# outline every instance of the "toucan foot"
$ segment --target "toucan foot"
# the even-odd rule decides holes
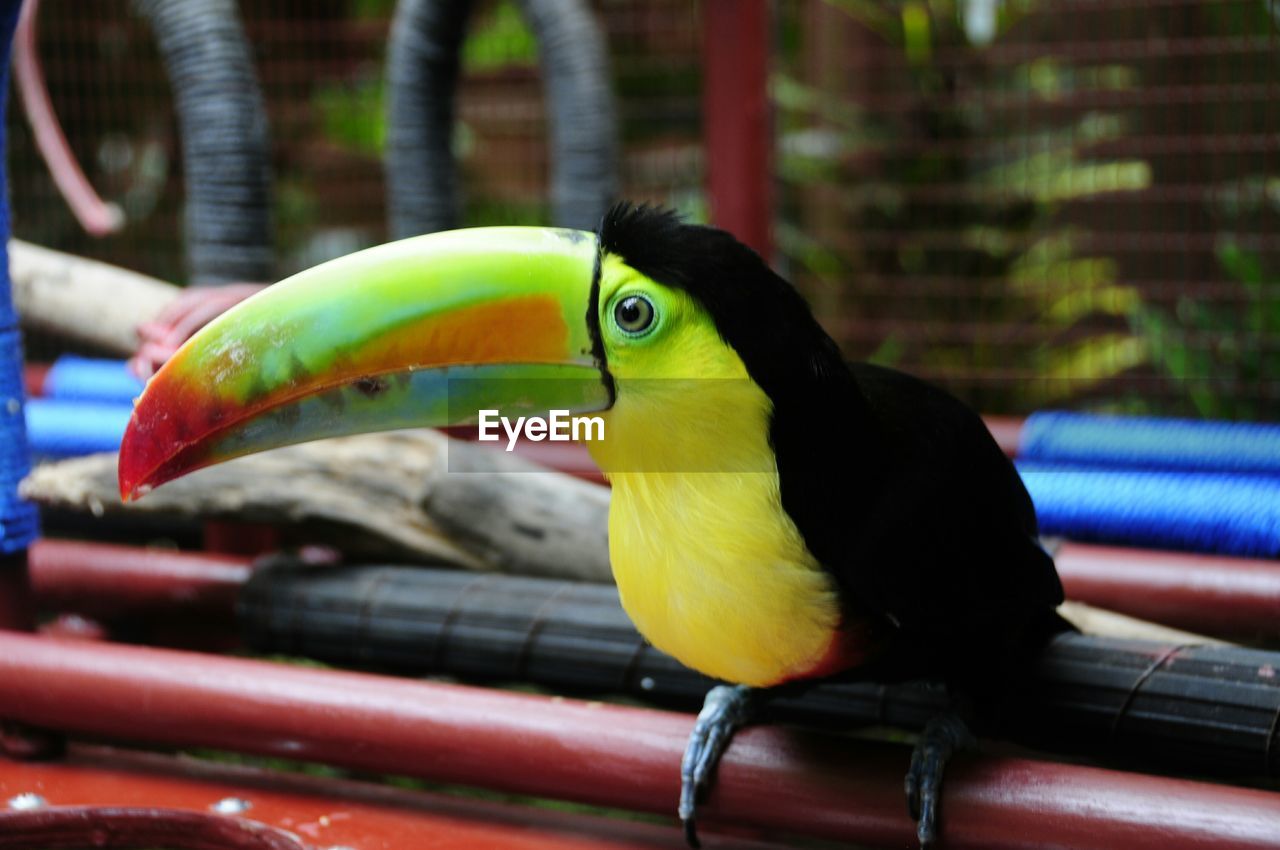
[[[943,774],[948,761],[956,751],[976,748],[976,740],[962,717],[955,710],[949,710],[933,718],[925,727],[915,747],[905,781],[905,789],[909,815],[917,824],[917,835],[921,848],[925,850],[933,845],[937,837],[938,810]]]
[[[708,692],[685,750],[682,762],[682,785],[678,813],[683,824],[686,841],[692,849],[700,847],[695,820],[697,804],[704,798],[712,783],[720,759],[737,729],[751,721],[759,706],[758,691],[746,686],[719,685]]]

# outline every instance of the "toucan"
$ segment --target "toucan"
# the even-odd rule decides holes
[[[367,249],[302,272],[239,304],[196,335],[151,379],[136,405],[119,454],[119,486],[125,500],[198,468],[276,446],[356,432],[474,422],[481,408],[510,414],[554,410],[601,416],[604,434],[587,446],[612,484],[609,553],[623,606],[653,646],[723,683],[709,691],[684,755],[678,813],[696,846],[695,811],[735,730],[758,717],[769,698],[830,678],[932,679],[948,687],[952,707],[924,727],[907,772],[906,797],[922,846],[936,841],[942,769],[1019,684],[1039,648],[1066,625],[1054,612],[1064,595],[1051,558],[1039,542],[1034,507],[1013,466],[973,411],[939,388],[885,367],[848,363],[796,290],[752,250],[720,229],[686,223],[669,209],[621,203],[609,209],[596,233],[538,227],[487,227],[430,234]]]

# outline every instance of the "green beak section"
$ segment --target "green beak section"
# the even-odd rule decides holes
[[[125,501],[198,468],[267,449],[332,436],[409,427],[471,424],[483,408],[514,416],[561,408],[578,414],[607,408],[613,400],[592,360],[587,317],[596,252],[595,236],[585,232],[542,228],[479,228],[427,235],[365,250],[300,273],[243,302],[198,333],[158,372],[139,399],[119,452],[119,484]]]

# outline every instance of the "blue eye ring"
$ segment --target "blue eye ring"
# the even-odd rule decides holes
[[[647,297],[641,294],[629,294],[616,300],[612,309],[613,324],[625,335],[635,338],[641,337],[651,332],[657,324],[658,314],[653,302]]]

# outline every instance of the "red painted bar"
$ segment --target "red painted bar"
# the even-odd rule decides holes
[[[31,630],[34,626],[27,552],[22,552],[0,557],[0,629]]]
[[[28,0],[24,4],[15,34],[13,49],[14,79],[38,149],[57,188],[80,225],[92,236],[102,237],[120,230],[124,223],[124,216],[119,207],[102,201],[80,167],[63,132],[48,92],[38,54],[36,28],[39,0]]]
[[[201,812],[191,812],[150,806],[133,808],[119,807],[52,807],[29,811],[0,811],[0,847],[16,850],[76,850],[88,846],[99,848],[134,848],[161,845],[170,850],[307,850],[307,846],[291,833],[250,821]]]
[[[104,833],[128,843],[104,846],[230,848],[238,834],[226,824],[243,824],[246,839],[284,829],[314,848],[350,847],[362,850],[475,850],[641,850],[680,847],[669,827],[590,815],[468,799],[438,793],[407,791],[385,786],[216,764],[101,747],[76,746],[66,760],[38,763],[0,762],[0,847],[47,847],[14,834],[17,813],[4,813],[2,801],[35,789],[48,801],[52,820],[66,822],[66,811],[91,806],[91,826],[106,821]],[[706,836],[708,850],[768,850],[779,845],[741,839]],[[216,816],[209,811],[212,803],[229,798],[243,800],[251,807],[240,816]],[[79,849],[94,846],[83,829],[63,833],[82,837],[78,843],[60,845]],[[212,819],[224,822],[216,841],[208,839]],[[174,813],[186,818],[182,832],[173,831]],[[126,820],[104,816],[110,813],[127,812]]]
[[[713,224],[730,232],[768,259],[772,251],[771,219],[772,207],[772,130],[768,94],[768,61],[770,53],[769,3],[764,0],[708,0],[703,5],[703,105],[708,193]]]
[[[136,616],[146,613],[172,615],[185,613],[231,619],[240,588],[252,572],[250,558],[223,554],[181,553],[169,550],[42,538],[30,548],[30,568],[33,591],[41,607],[107,618]]]
[[[1065,541],[1057,551],[1056,562],[1069,598],[1150,621],[1220,637],[1280,637],[1280,563],[1264,560],[1110,547]],[[30,551],[31,579],[36,602],[45,609],[71,611],[104,619],[189,612],[207,618],[230,622],[240,587],[252,573],[249,558],[209,553],[187,553],[113,545],[45,539],[37,542]]]
[[[281,547],[282,536],[279,527],[266,523],[237,520],[222,520],[206,519],[203,525],[203,546],[206,551],[241,556],[256,556],[277,550]]]
[[[16,633],[0,635],[0,716],[79,733],[159,744],[207,746],[314,761],[514,792],[666,814],[675,808],[680,756],[693,719],[686,715],[173,651],[49,640]],[[1025,848],[1052,846],[1125,850],[1275,848],[1280,795],[1264,791],[1004,757],[961,757],[949,772],[942,833],[948,847]],[[723,825],[754,827],[880,846],[910,846],[914,835],[902,800],[902,777],[908,762],[907,748],[761,726],[747,730],[734,741],[704,812],[708,833]]]
[[[1067,597],[1143,619],[1218,637],[1241,638],[1280,638],[1280,562],[1275,561],[1135,549],[1122,549],[1078,543],[1065,543],[1056,554],[1055,560]]]
[[[51,364],[29,364],[24,364],[24,387],[28,398],[40,397],[44,395],[44,388],[46,379],[51,368]]]
[[[1017,457],[1020,451],[1021,435],[1025,420],[1019,417],[985,415],[983,419],[994,439],[1008,457]]]

